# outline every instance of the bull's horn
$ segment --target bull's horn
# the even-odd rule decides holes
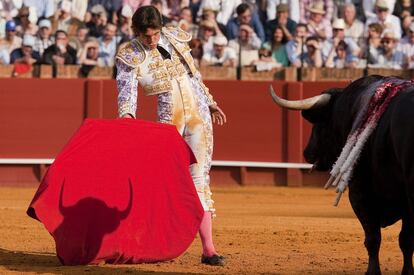
[[[61,189],[59,199],[59,210],[62,215],[65,216],[65,215],[67,211],[67,207],[64,207],[63,204],[63,196],[64,190],[65,178],[64,178]]]
[[[275,91],[273,89],[272,85],[270,85],[269,90],[273,99],[275,103],[282,107],[295,110],[305,110],[310,109],[316,106],[316,105],[321,106],[322,106],[328,103],[330,99],[331,95],[327,94],[323,94],[309,98],[301,100],[289,100],[283,99],[276,95]]]
[[[128,215],[131,209],[132,209],[133,197],[133,193],[131,180],[129,178],[129,189],[130,197],[128,205],[124,211],[119,212],[119,216],[121,220],[125,219]]]

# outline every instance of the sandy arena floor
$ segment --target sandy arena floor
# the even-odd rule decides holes
[[[364,274],[367,263],[367,257],[363,242],[363,231],[353,213],[346,196],[343,197],[338,208],[331,206],[335,196],[334,190],[325,191],[321,188],[247,187],[214,188],[218,216],[214,222],[214,235],[217,248],[228,260],[226,267],[212,267],[199,264],[201,247],[198,237],[188,251],[174,261],[154,264],[111,266],[112,265],[65,267],[60,265],[54,253],[54,241],[40,223],[26,216],[25,211],[35,191],[35,188],[0,188],[0,274],[158,274],[165,273],[198,274],[318,274]],[[400,223],[383,230],[382,245],[380,256],[383,274],[398,274],[402,265],[402,257],[398,245],[398,236]]]

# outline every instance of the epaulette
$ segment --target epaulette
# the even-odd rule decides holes
[[[144,62],[145,58],[146,57],[144,48],[140,44],[136,39],[131,40],[131,41],[121,44],[118,50],[116,57],[117,58],[127,65],[135,68]]]
[[[162,32],[166,35],[180,42],[187,42],[191,41],[192,37],[192,35],[186,32],[180,28],[178,27],[171,26],[169,27],[163,27]]]

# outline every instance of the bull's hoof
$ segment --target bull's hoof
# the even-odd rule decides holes
[[[381,275],[381,271],[379,270],[375,270],[377,271],[368,271],[364,274],[367,275]]]

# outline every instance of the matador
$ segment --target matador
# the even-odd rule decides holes
[[[158,10],[151,6],[143,6],[136,11],[132,19],[132,27],[137,37],[121,46],[116,56],[118,96],[118,109],[120,117],[135,118],[137,106],[137,90],[139,82],[146,96],[157,96],[158,104],[157,113],[159,122],[175,125],[178,131],[192,149],[197,160],[196,164],[191,165],[190,170],[200,201],[205,211],[201,225],[199,230],[203,246],[202,263],[212,265],[224,265],[224,257],[217,254],[212,241],[212,224],[211,220],[215,210],[211,196],[209,173],[211,165],[213,146],[213,139],[212,122],[217,122],[220,126],[226,122],[226,116],[214,100],[207,87],[203,84],[200,73],[197,69],[191,55],[188,43],[191,39],[191,35],[176,27],[164,27]]]

